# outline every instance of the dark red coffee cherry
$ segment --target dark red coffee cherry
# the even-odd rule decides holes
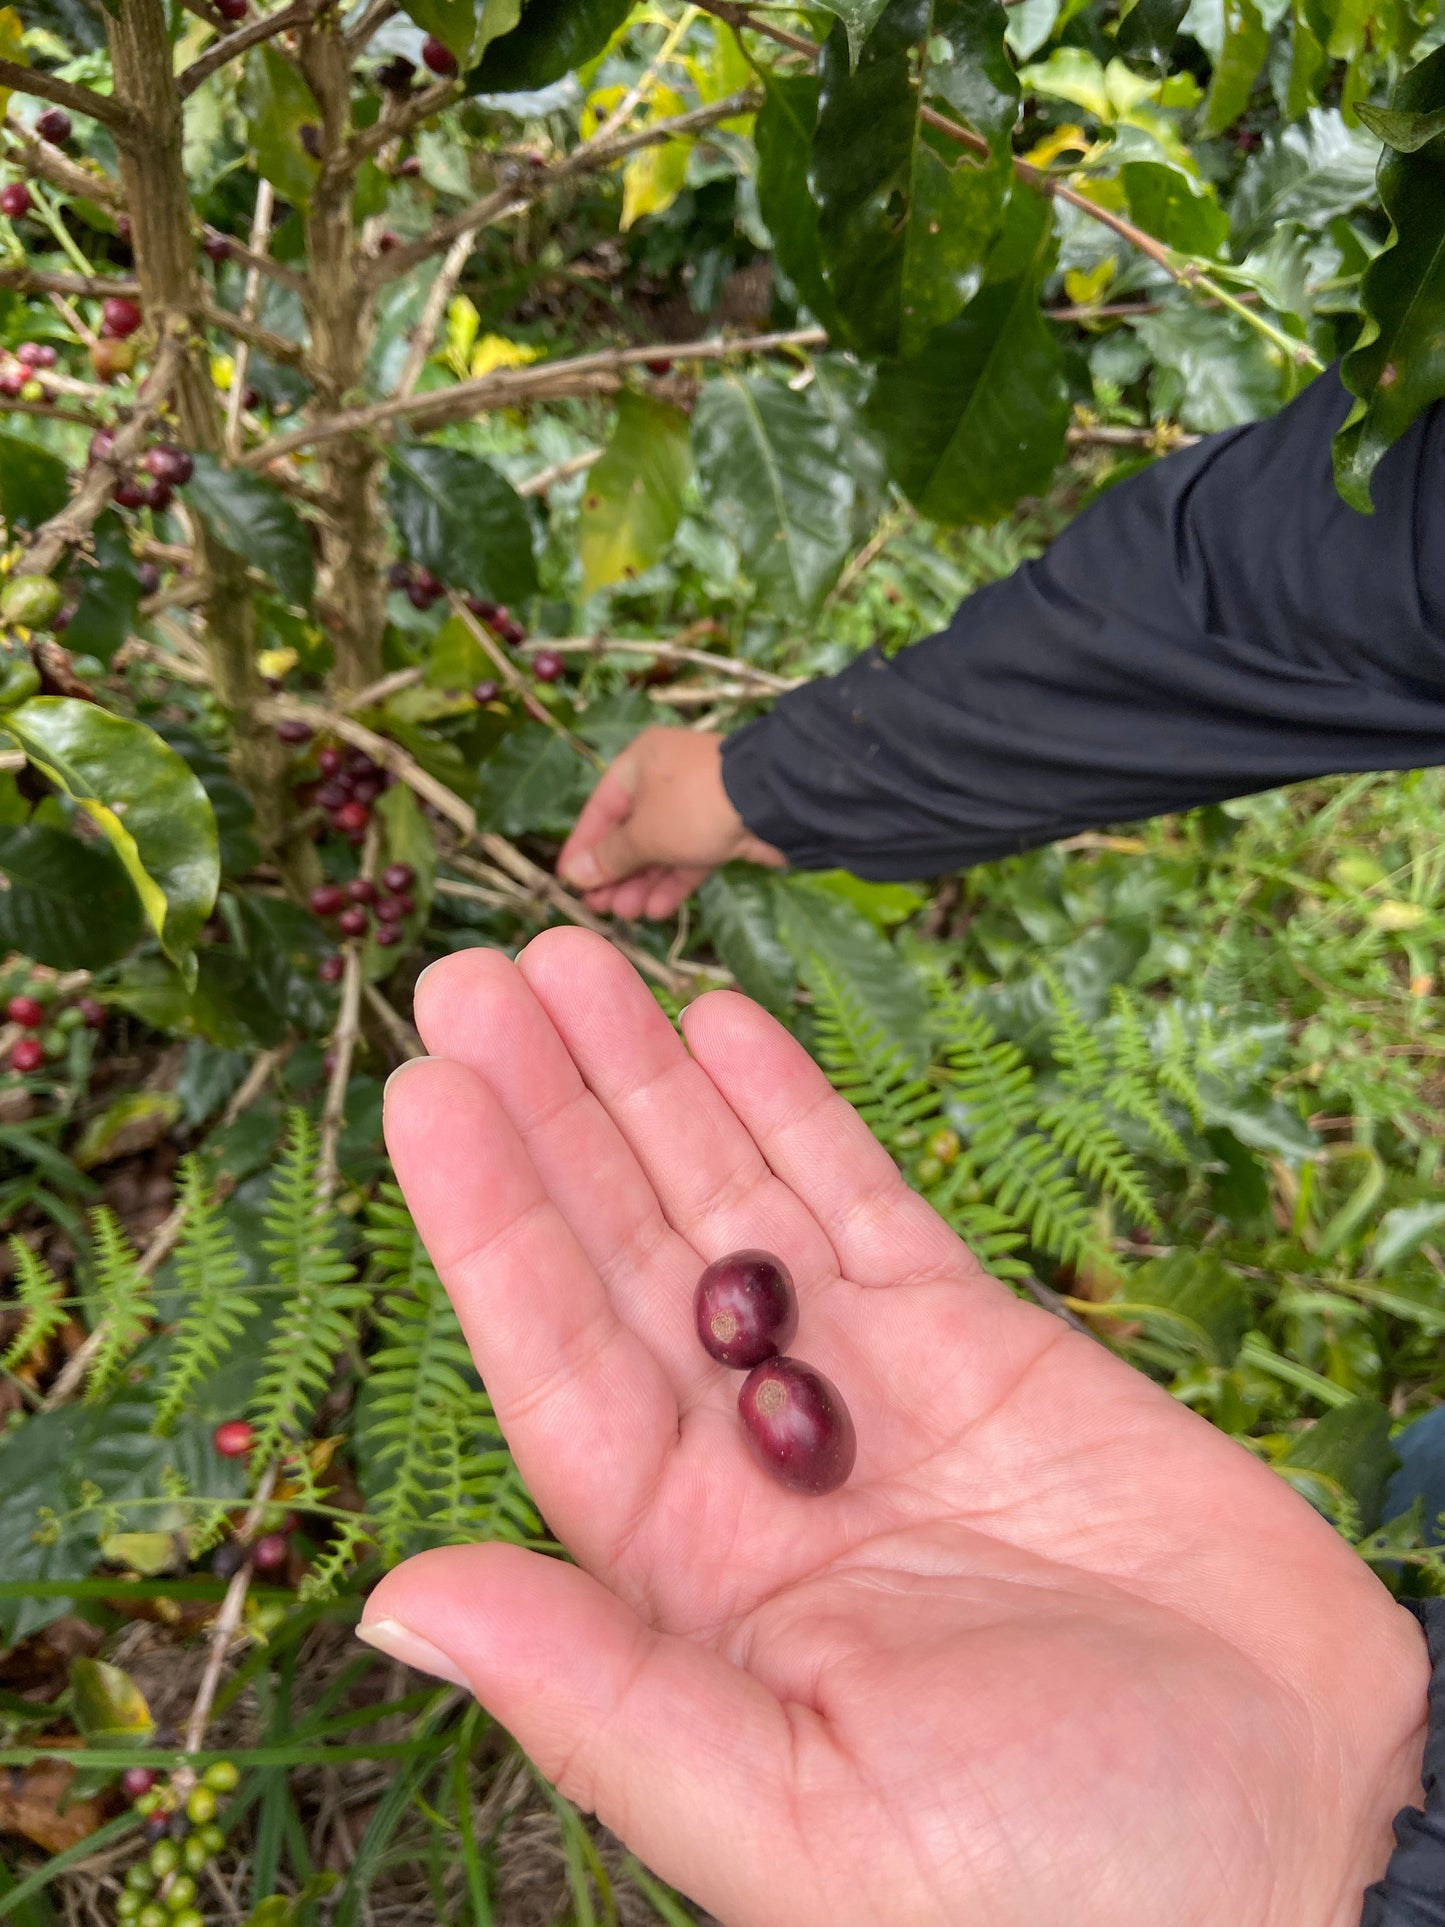
[[[339,773],[344,764],[344,752],[338,745],[324,745],[319,751],[317,759],[318,767],[323,777],[332,777]]]
[[[375,902],[378,895],[377,886],[367,877],[358,877],[351,880],[346,887],[347,898],[353,903],[366,905]]]
[[[796,1358],[781,1356],[763,1361],[750,1372],[741,1389],[738,1403],[745,1436],[757,1462],[776,1480],[793,1491],[822,1496],[845,1483],[856,1459],[856,1436],[851,1418],[837,1388],[822,1374]]]
[[[252,1563],[256,1570],[262,1572],[274,1572],[285,1566],[289,1557],[290,1546],[288,1538],[283,1533],[270,1533],[257,1540],[252,1549]]]
[[[31,210],[33,203],[29,188],[23,181],[13,181],[5,185],[0,191],[0,212],[12,220],[17,220],[26,216]]]
[[[561,654],[552,649],[540,649],[532,660],[533,673],[539,681],[550,684],[559,680],[565,672],[565,660]]]
[[[126,509],[136,509],[146,506],[148,499],[148,488],[131,477],[123,477],[113,487],[113,498],[119,507]]]
[[[313,159],[320,160],[322,155],[321,129],[312,122],[299,125],[298,136],[304,151]]]
[[[375,72],[376,83],[384,90],[404,94],[409,91],[415,72],[414,64],[403,56],[397,56],[380,65]]]
[[[98,429],[92,437],[88,449],[88,460],[92,463],[107,461],[111,456],[116,438],[114,431],[107,429]]]
[[[9,399],[16,399],[20,397],[32,377],[23,365],[13,363],[0,371],[0,394]]]
[[[394,894],[399,894],[408,890],[415,879],[415,871],[411,865],[403,863],[394,863],[386,867],[382,873],[381,881],[385,889]]]
[[[207,227],[204,232],[202,243],[202,250],[210,260],[218,264],[222,263],[229,258],[232,246],[231,239],[217,230]]]
[[[144,505],[157,514],[169,509],[173,499],[173,491],[169,483],[153,481],[143,490]]]
[[[333,821],[335,827],[345,833],[364,832],[370,820],[370,811],[366,804],[354,799],[341,805],[334,814]]]
[[[477,684],[472,691],[473,699],[480,705],[485,705],[496,701],[500,693],[499,685],[494,680],[485,680]]]
[[[148,450],[144,458],[145,466],[153,478],[175,487],[184,486],[192,477],[194,464],[191,454],[184,449],[170,444],[158,444]]]
[[[414,908],[413,899],[406,895],[385,896],[376,905],[376,915],[379,922],[385,924],[402,923]]]
[[[420,176],[422,169],[422,163],[420,157],[414,154],[406,157],[399,162],[395,170],[397,176],[403,178],[414,178]]]
[[[493,602],[467,592],[464,598],[465,606],[472,615],[480,621],[491,623],[496,620],[500,607]]]
[[[150,562],[143,561],[137,565],[136,576],[142,595],[149,596],[156,594],[161,585],[160,571],[156,565]]]
[[[45,1008],[34,998],[27,995],[16,995],[9,1000],[6,1011],[8,1020],[26,1029],[37,1029],[43,1026],[46,1020]]]
[[[15,352],[17,359],[29,368],[42,370],[52,368],[57,364],[58,354],[54,346],[47,343],[23,342],[17,348]]]
[[[289,745],[296,746],[304,745],[311,740],[313,733],[311,726],[301,719],[292,718],[283,720],[277,724],[275,733],[280,741]]]
[[[341,886],[334,884],[323,884],[313,889],[309,896],[309,907],[316,916],[326,918],[334,916],[343,908],[345,901],[345,894]]]
[[[247,1550],[241,1543],[235,1540],[228,1540],[219,1547],[212,1556],[211,1569],[215,1576],[228,1582],[247,1564]]]
[[[69,114],[59,107],[49,107],[38,116],[35,125],[35,131],[41,138],[54,145],[63,145],[69,140],[72,132],[72,124]]]
[[[213,1435],[213,1445],[219,1455],[232,1458],[243,1457],[251,1450],[255,1440],[255,1430],[247,1420],[236,1419],[224,1422],[217,1426]]]
[[[646,360],[644,366],[648,372],[656,376],[663,376],[670,372],[673,363],[669,357],[654,357]]]
[[[403,244],[401,236],[393,230],[387,229],[382,232],[377,241],[377,253],[384,254],[399,249]]]
[[[404,934],[400,924],[395,922],[380,922],[374,934],[374,940],[380,947],[390,947],[401,941]]]
[[[705,1350],[720,1364],[747,1371],[785,1350],[797,1332],[798,1308],[791,1276],[780,1260],[764,1250],[746,1248],[710,1264],[699,1279],[694,1302],[696,1329]]]
[[[30,1074],[40,1069],[45,1059],[45,1048],[38,1037],[22,1037],[13,1047],[10,1059],[11,1068],[21,1074]]]
[[[318,968],[318,974],[322,982],[330,984],[338,983],[344,973],[344,959],[338,954],[333,953],[323,958]]]
[[[423,44],[422,53],[423,61],[432,72],[443,78],[454,78],[458,71],[458,59],[445,44],[429,35]]]
[[[134,1765],[124,1771],[121,1781],[122,1789],[126,1796],[132,1800],[138,1799],[153,1788],[156,1784],[159,1776],[154,1769]]]
[[[216,0],[217,10],[226,21],[234,24],[244,19],[248,11],[248,0]]]
[[[102,305],[102,331],[112,338],[123,339],[135,333],[142,326],[143,316],[141,308],[129,298],[114,296],[105,299]]]
[[[338,927],[344,936],[357,937],[364,935],[368,927],[369,919],[366,908],[355,904],[341,912],[338,918]]]
[[[95,998],[82,998],[77,1006],[85,1028],[95,1031],[103,1030],[106,1025],[108,1013],[105,1005]]]

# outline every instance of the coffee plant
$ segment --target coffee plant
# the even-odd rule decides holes
[[[451,1308],[384,1167],[381,1081],[420,1046],[407,1013],[419,969],[457,947],[517,945],[552,921],[606,929],[672,1013],[704,988],[733,981],[793,1027],[913,1181],[1001,1278],[1090,1330],[1277,1467],[1400,1590],[1445,1588],[1436,1403],[1445,1388],[1437,968],[1445,862],[1445,788],[1435,773],[1314,785],[912,886],[724,869],[671,926],[607,924],[560,883],[551,860],[602,766],[651,721],[724,729],[875,642],[902,647],[1033,553],[1104,487],[1192,439],[1275,411],[1335,361],[1355,402],[1334,449],[1339,491],[1363,515],[1379,458],[1445,386],[1445,15],[1430,0],[851,0],[791,8],[733,0],[33,0],[0,13],[0,1060],[0,1213],[8,1240],[0,1323],[0,1740],[0,1920],[50,1921],[52,1893],[87,1894],[104,1918],[197,1927],[217,1906],[270,1927],[392,1906],[484,1922],[508,1917],[507,1815],[540,1807],[560,1844],[556,1919],[693,1918],[537,1779],[479,1711],[439,1688],[409,1693],[335,1643],[375,1574],[423,1546],[503,1536],[560,1554],[517,1474]]]

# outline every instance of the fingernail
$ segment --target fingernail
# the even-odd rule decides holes
[[[428,1057],[423,1056],[409,1059],[397,1066],[387,1078],[383,1091],[383,1103],[384,1107],[393,1084],[407,1072],[416,1066],[431,1061]]]
[[[357,1637],[388,1656],[416,1670],[445,1680],[460,1687],[469,1686],[465,1676],[449,1657],[429,1642],[395,1620],[382,1618],[359,1624],[355,1629]]]
[[[435,960],[423,968],[416,978],[413,988],[413,1002],[415,997],[426,977],[443,963],[450,959],[444,957]]]
[[[599,866],[594,856],[588,852],[579,852],[569,860],[564,873],[568,881],[581,888],[587,889],[599,886],[603,880]]]

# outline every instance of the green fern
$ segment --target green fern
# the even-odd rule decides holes
[[[1204,1106],[1198,1080],[1198,1065],[1212,1053],[1214,1039],[1208,1011],[1199,1013],[1192,1038],[1179,1004],[1172,1004],[1164,1013],[1162,1042],[1158,1057],[1156,1073],[1160,1087],[1179,1101],[1189,1112],[1197,1131],[1204,1128]]]
[[[235,1290],[245,1273],[231,1233],[213,1199],[208,1194],[198,1160],[188,1156],[180,1167],[180,1202],[185,1214],[184,1228],[174,1261],[187,1306],[177,1327],[153,1425],[157,1435],[171,1432],[196,1384],[218,1365],[230,1343],[242,1333],[247,1319],[256,1314],[256,1302]]]
[[[487,1505],[496,1467],[484,1465],[474,1452],[477,1434],[495,1426],[491,1405],[478,1381],[455,1313],[395,1187],[388,1185],[370,1210],[366,1239],[373,1252],[373,1289],[381,1304],[375,1318],[385,1343],[371,1356],[364,1447],[375,1455],[379,1475],[375,1483],[383,1495],[372,1516],[379,1545],[389,1561],[400,1557],[420,1524],[477,1536],[471,1529]]]
[[[111,1390],[125,1362],[146,1333],[153,1308],[150,1299],[151,1281],[112,1212],[102,1205],[91,1212],[97,1317],[92,1330],[96,1346],[89,1369],[85,1401],[92,1404],[101,1402]]]
[[[287,1143],[276,1170],[264,1224],[262,1247],[271,1261],[271,1280],[285,1296],[263,1360],[250,1412],[257,1436],[252,1451],[252,1464],[261,1468],[303,1433],[331,1380],[337,1359],[354,1337],[355,1316],[366,1303],[366,1293],[356,1285],[353,1268],[337,1250],[335,1218],[316,1197],[318,1151],[316,1129],[301,1110],[290,1114]]]
[[[1121,985],[1111,989],[1113,1071],[1104,1087],[1104,1101],[1121,1115],[1141,1124],[1163,1156],[1182,1164],[1187,1161],[1187,1150],[1158,1097],[1159,1074],[1144,1022],[1134,1001]],[[1186,1062],[1181,1062],[1176,1083],[1187,1084],[1190,1101],[1180,1098],[1193,1117],[1198,1117],[1202,1103]]]
[[[808,984],[814,995],[815,1054],[833,1086],[854,1106],[886,1148],[895,1149],[903,1132],[918,1129],[937,1115],[941,1105],[938,1091],[928,1080],[913,1073],[901,1051],[888,1042],[881,1027],[869,1015],[856,988],[831,969],[821,955],[814,954],[807,971]]]
[[[0,1360],[0,1371],[13,1372],[43,1349],[51,1338],[66,1325],[68,1314],[64,1304],[64,1288],[46,1263],[19,1236],[13,1235],[7,1240],[15,1263],[16,1293],[25,1317]]]
[[[326,1550],[313,1564],[303,1578],[298,1593],[299,1600],[304,1604],[326,1599],[334,1595],[341,1581],[355,1562],[362,1548],[374,1542],[364,1520],[357,1518],[348,1518],[339,1523],[335,1536]]]
[[[1097,1033],[1055,975],[1046,969],[1043,973],[1054,1006],[1055,1022],[1050,1045],[1059,1069],[1064,1094],[1041,1111],[1037,1124],[1081,1175],[1095,1183],[1104,1194],[1122,1204],[1136,1222],[1157,1230],[1160,1220],[1141,1171],[1112,1124],[1100,1093],[1108,1087],[1110,1062]]]

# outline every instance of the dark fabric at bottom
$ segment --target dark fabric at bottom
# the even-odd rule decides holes
[[[1402,1809],[1393,1823],[1397,1845],[1383,1879],[1366,1890],[1360,1927],[1445,1927],[1445,1598],[1402,1601],[1420,1620],[1426,1634],[1432,1670],[1428,1691],[1428,1722],[1422,1780],[1426,1796],[1425,1808]]]

